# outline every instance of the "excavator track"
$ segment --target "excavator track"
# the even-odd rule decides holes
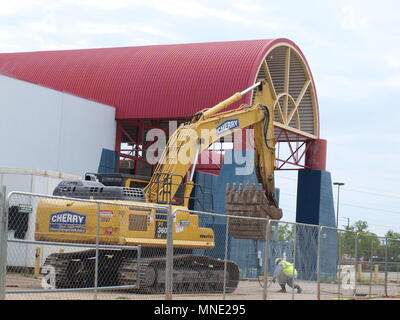
[[[174,256],[173,263],[173,293],[191,293],[196,292],[219,293],[223,292],[224,282],[224,270],[225,266],[224,261],[205,256],[191,255],[183,255],[179,256]],[[146,258],[140,260],[139,289],[140,293],[146,293],[151,294],[160,293],[164,293],[165,287],[166,275],[165,270],[166,262],[166,258]],[[121,263],[119,274],[119,285],[132,285],[137,283],[137,259],[127,259]],[[228,261],[226,264],[226,292],[231,293],[235,291],[239,282],[239,269],[235,263]]]
[[[166,259],[162,257],[149,257],[137,259],[136,257],[126,256],[120,252],[118,255],[100,251],[99,259],[104,263],[99,263],[99,269],[98,286],[136,286],[132,291],[143,294],[161,294],[165,292],[166,270]],[[239,268],[234,262],[227,261],[225,274],[225,261],[209,257],[189,254],[174,256],[173,263],[173,293],[222,293],[224,288],[224,275],[226,274],[225,292],[230,293],[234,292],[239,282]],[[54,268],[56,288],[84,288],[93,287],[95,282],[94,278],[95,250],[88,250],[74,253],[57,253],[49,255],[46,260],[45,266],[50,266]]]
[[[56,288],[83,288],[94,287],[95,283],[95,268],[96,250],[85,250],[85,251],[66,253],[53,253],[47,257],[43,269],[48,271],[50,265],[53,269],[53,275]],[[110,286],[116,284],[116,273],[118,269],[120,258],[120,251],[105,251],[99,250],[99,271],[98,286]]]

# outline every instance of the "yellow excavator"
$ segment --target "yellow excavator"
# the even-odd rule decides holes
[[[173,237],[174,258],[173,263],[173,292],[221,292],[225,284],[226,292],[234,292],[239,282],[239,268],[233,260],[225,262],[211,257],[193,254],[193,249],[211,249],[215,247],[213,229],[199,227],[199,217],[187,210],[194,185],[193,178],[199,155],[216,141],[238,130],[250,127],[254,128],[255,165],[260,186],[227,186],[225,204],[226,214],[237,218],[230,219],[229,232],[236,239],[265,239],[265,223],[258,220],[247,221],[238,216],[281,219],[282,213],[275,199],[274,177],[275,163],[273,112],[274,101],[268,83],[261,81],[244,91],[237,93],[213,107],[199,112],[180,126],[171,136],[150,178],[118,174],[85,174],[85,180],[61,181],[52,194],[58,198],[41,199],[37,205],[35,239],[41,241],[80,243],[126,246],[140,246],[140,258],[134,249],[95,249],[50,254],[46,259],[43,270],[54,269],[56,288],[92,287],[95,282],[100,286],[120,286],[137,284],[141,293],[164,293],[165,283],[167,232],[167,216],[171,210],[177,210],[174,218]],[[254,91],[253,105],[241,105],[238,109],[222,112],[230,105],[241,100],[247,94]],[[95,261],[98,257],[98,276],[95,278]],[[101,204],[85,201],[79,199],[101,200]],[[169,210],[164,209],[159,206],[168,206]]]

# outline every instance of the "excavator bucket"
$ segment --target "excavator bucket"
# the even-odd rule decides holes
[[[230,216],[247,217],[260,218],[278,220],[282,219],[282,210],[270,204],[268,200],[264,189],[260,183],[257,191],[255,183],[250,187],[248,183],[244,188],[242,184],[239,185],[233,184],[232,189],[227,183],[225,205],[225,213]],[[254,219],[234,218],[230,217],[228,230],[232,237],[238,239],[266,240],[266,228],[267,224],[266,220]],[[267,237],[270,239],[272,236],[270,230]]]

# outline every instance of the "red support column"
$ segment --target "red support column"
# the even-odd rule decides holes
[[[121,146],[122,134],[121,125],[120,121],[117,120],[116,136],[115,149],[116,153],[117,151],[117,158],[118,156],[117,163],[117,172],[119,172],[120,168],[120,158]]]
[[[311,144],[308,148],[305,159],[305,167],[310,169],[317,170],[326,171],[326,166],[327,146],[327,142],[328,141],[319,139],[320,140],[307,141],[307,147],[310,143]]]

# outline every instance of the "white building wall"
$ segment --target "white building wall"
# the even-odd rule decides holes
[[[0,168],[0,186],[6,186],[8,193],[15,191],[52,195],[55,188],[61,180],[79,180],[85,178],[82,176],[78,176],[60,173],[46,170],[30,169],[6,168]]]
[[[21,168],[31,168],[55,171],[82,176],[86,172],[97,172],[101,155],[102,149],[115,150],[115,137],[116,131],[115,108],[26,82],[0,75],[0,167]]]
[[[102,149],[115,150],[115,137],[116,131],[115,108],[26,82],[0,75],[0,186],[5,185],[8,193],[12,191],[19,191],[46,194],[51,194],[58,183],[62,180],[81,179],[86,172],[97,172],[99,165]],[[14,238],[14,231],[9,231],[8,238],[8,247],[7,264],[11,266],[33,266],[34,262],[36,245],[27,245]],[[33,240],[34,236],[36,212],[34,203],[32,203],[34,210],[29,216],[28,230],[24,240]],[[60,247],[40,245],[43,251],[42,262],[50,252],[58,251]],[[75,248],[65,248],[66,252]],[[25,198],[22,202],[30,201]]]
[[[7,194],[13,191],[17,191],[47,195],[52,195],[54,188],[63,180],[78,180],[84,177],[65,174],[44,170],[0,168],[0,186],[5,186]],[[36,247],[42,248],[41,266],[49,254],[57,251],[63,247],[59,246],[53,246],[42,244],[32,244],[22,243],[20,239],[15,239],[15,230],[9,230],[8,235],[9,241],[7,247],[7,265],[11,266],[26,267],[33,267],[35,263],[35,257]],[[22,204],[32,206],[32,213],[29,214],[28,229],[24,239],[22,241],[34,241],[36,213],[36,206],[41,198],[37,197],[29,197],[16,194],[10,196],[10,207],[16,205]],[[62,248],[66,251],[81,250],[77,248],[69,247],[67,248]]]

